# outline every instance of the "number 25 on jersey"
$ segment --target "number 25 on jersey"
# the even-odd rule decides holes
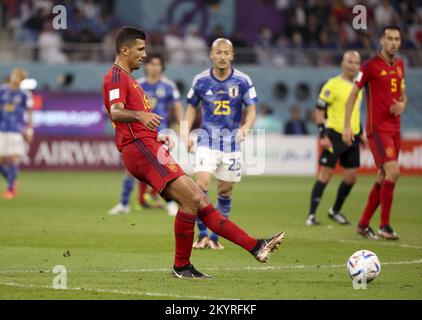
[[[230,106],[230,101],[226,100],[217,100],[213,102],[215,107],[214,112],[215,115],[230,115],[231,111]]]

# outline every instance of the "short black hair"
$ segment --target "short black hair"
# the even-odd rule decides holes
[[[146,36],[145,32],[137,28],[128,26],[123,26],[118,32],[115,39],[115,49],[117,54],[119,54],[120,50],[123,46],[133,42],[137,39],[146,40]]]
[[[401,28],[399,26],[395,25],[386,25],[388,26],[384,26],[382,30],[381,36],[382,38],[385,34],[386,30],[395,30],[399,32],[401,37]]]
[[[157,53],[152,53],[147,56],[145,60],[145,64],[151,63],[150,62],[154,59],[158,59],[160,61],[162,68],[163,72],[165,68],[165,62],[163,56]]]

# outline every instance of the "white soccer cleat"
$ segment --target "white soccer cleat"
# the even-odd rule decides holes
[[[167,203],[167,210],[169,215],[172,216],[176,216],[178,211],[178,205],[176,201],[171,201]]]
[[[129,205],[125,206],[121,203],[119,203],[107,212],[109,213],[107,214],[112,215],[117,215],[126,214],[130,213],[130,209]]]

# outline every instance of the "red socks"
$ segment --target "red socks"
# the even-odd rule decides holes
[[[381,206],[381,220],[380,227],[382,227],[390,224],[390,220],[391,210],[393,200],[393,196],[395,184],[394,182],[388,180],[384,180],[383,184],[382,184],[380,196]]]
[[[380,203],[380,196],[381,186],[379,183],[375,183],[373,186],[368,198],[368,201],[365,209],[359,222],[359,225],[363,227],[367,227],[369,224],[370,220],[378,207]]]
[[[210,204],[206,207],[198,211],[198,216],[203,222],[207,227],[215,233],[249,251],[253,250],[257,244],[257,239],[250,237],[246,232],[231,221],[225,217]]]
[[[193,241],[194,237],[194,229],[196,220],[196,216],[191,214],[185,213],[179,210],[177,213],[174,225],[175,241],[176,251],[175,249],[175,254],[174,267],[182,267],[190,264],[190,259],[192,248]]]
[[[198,216],[209,229],[226,239],[240,246],[248,251],[252,250],[256,247],[258,240],[249,236],[246,232],[224,216],[219,212],[210,204],[203,209],[198,211]],[[179,210],[176,216],[174,227],[176,249],[175,254],[174,267],[182,267],[190,264],[190,259],[194,235],[194,229],[197,216],[186,213]]]
[[[369,225],[370,220],[378,207],[381,203],[381,220],[380,227],[391,224],[390,223],[391,207],[392,205],[395,183],[385,179],[382,185],[375,183],[369,195],[368,201],[359,223],[363,228]]]

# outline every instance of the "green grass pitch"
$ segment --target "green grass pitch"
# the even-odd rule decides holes
[[[224,250],[216,252],[211,250],[193,251],[192,261],[198,269],[214,276],[213,281],[197,281],[173,279],[168,275],[173,259],[173,219],[163,210],[132,211],[128,216],[108,216],[105,212],[118,201],[122,174],[99,172],[22,172],[18,198],[9,201],[0,198],[0,299],[422,299],[422,177],[401,177],[397,185],[391,223],[401,237],[399,242],[371,241],[362,238],[353,231],[363,208],[374,177],[360,177],[344,207],[344,211],[353,222],[352,226],[338,226],[328,219],[327,210],[332,204],[341,177],[335,177],[326,190],[318,212],[322,225],[318,227],[306,227],[305,221],[313,177],[246,177],[235,188],[231,219],[255,236],[268,236],[279,230],[286,231],[285,241],[266,264],[259,264],[249,253],[223,239]],[[364,290],[354,290],[344,265],[349,256],[358,249],[368,249],[378,254],[382,265],[381,275]],[[67,290],[52,289],[53,274],[52,270],[55,265],[64,265],[67,270]],[[372,223],[372,227],[377,227],[380,215],[378,211]],[[215,201],[215,184],[209,196]]]

